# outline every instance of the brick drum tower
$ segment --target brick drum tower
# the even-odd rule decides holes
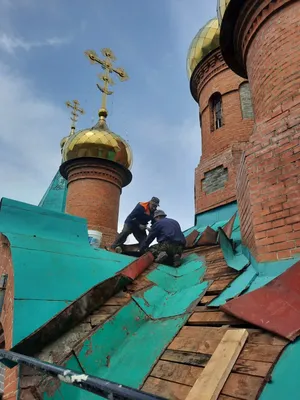
[[[300,2],[289,0],[255,0],[249,1],[231,0],[225,12],[221,27],[221,47],[223,56],[226,62],[233,71],[243,78],[248,78],[250,83],[255,117],[255,124],[246,153],[243,159],[237,183],[239,210],[244,243],[252,252],[258,261],[269,261],[288,258],[300,253],[300,181],[299,177],[300,155],[300,91],[300,75],[299,71],[300,53],[299,49],[300,27]]]
[[[248,81],[232,72],[226,64],[223,59],[219,45],[220,31],[218,18],[210,20],[197,34],[190,45],[187,58],[187,69],[192,96],[199,105],[199,112],[202,142],[202,155],[195,174],[195,207],[196,215],[217,207],[236,201],[236,176],[242,152],[244,150],[253,126],[253,113]]]
[[[103,60],[97,57],[96,52],[90,51],[85,53],[93,63],[99,63],[106,72],[99,77],[104,81],[104,86],[96,85],[103,94],[102,104],[99,114],[99,120],[94,127],[82,130],[70,135],[63,148],[63,163],[60,168],[62,176],[68,180],[68,191],[66,203],[66,212],[87,219],[88,229],[100,231],[103,235],[101,247],[109,245],[114,241],[117,230],[120,196],[123,188],[131,182],[132,176],[130,170],[132,163],[132,154],[129,144],[118,135],[110,131],[107,125],[106,120],[108,113],[106,107],[106,95],[113,93],[107,87],[113,82],[108,74],[115,72],[122,81],[128,78],[123,68],[113,68],[112,61],[116,60],[110,49],[103,49],[102,52],[105,57]]]

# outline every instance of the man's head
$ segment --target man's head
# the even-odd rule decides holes
[[[156,197],[152,197],[149,203],[150,212],[151,211],[155,211],[159,205],[159,201],[160,202],[158,198]]]
[[[163,210],[156,210],[154,213],[154,218],[157,222],[158,221],[166,217],[167,216]]]

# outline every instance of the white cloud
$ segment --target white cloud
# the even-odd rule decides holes
[[[64,38],[54,37],[46,39],[42,41],[28,41],[22,38],[9,35],[5,33],[0,33],[0,49],[7,52],[11,54],[17,49],[21,49],[26,51],[30,51],[31,49],[40,47],[49,46],[53,47],[63,45],[70,43],[71,38]]]
[[[15,71],[0,63],[0,180],[1,184],[0,197],[7,197],[33,204],[37,204],[41,198],[60,164],[60,148],[59,144],[62,137],[66,135],[69,129],[69,120],[67,111],[44,98],[36,91],[32,82],[23,78]]]

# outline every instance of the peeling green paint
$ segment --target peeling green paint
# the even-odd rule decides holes
[[[149,317],[156,319],[172,317],[192,311],[189,308],[194,301],[200,299],[204,294],[210,282],[206,281],[195,285],[172,293],[168,293],[159,287],[155,286],[144,292],[142,297],[134,296],[134,299]]]
[[[148,274],[146,278],[155,277],[157,285],[136,294],[129,303],[94,332],[90,336],[76,352],[80,365],[76,361],[75,356],[71,357],[65,366],[81,373],[80,366],[89,374],[135,388],[140,387],[164,350],[188,319],[193,309],[204,294],[210,282],[199,282],[204,272],[204,268],[201,259],[194,255],[186,258],[181,267],[177,269],[161,265],[154,271]],[[63,382],[53,394],[52,397],[44,394],[44,399],[81,399],[80,389],[76,390]],[[85,399],[93,399],[92,395],[85,393]],[[178,276],[170,275],[171,270],[177,272]],[[167,283],[166,278],[170,283],[170,287],[166,287]]]

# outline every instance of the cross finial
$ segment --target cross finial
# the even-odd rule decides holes
[[[88,57],[92,64],[96,63],[101,65],[101,66],[105,73],[97,75],[104,83],[103,87],[97,84],[98,89],[102,92],[102,101],[101,108],[99,111],[99,116],[105,118],[107,115],[107,111],[106,104],[107,96],[114,92],[109,89],[114,83],[110,75],[110,74],[115,73],[121,81],[125,81],[129,79],[128,75],[123,68],[117,68],[113,66],[113,62],[117,59],[114,54],[109,48],[105,48],[100,51],[104,57],[104,59],[99,58],[95,51],[91,50],[85,51],[85,55]]]
[[[72,109],[71,116],[70,118],[72,122],[71,127],[71,133],[72,135],[75,131],[76,121],[77,123],[78,117],[78,113],[83,114],[85,113],[84,109],[79,107],[79,105],[80,105],[78,100],[73,100],[72,102],[68,101],[65,103],[67,107]]]

